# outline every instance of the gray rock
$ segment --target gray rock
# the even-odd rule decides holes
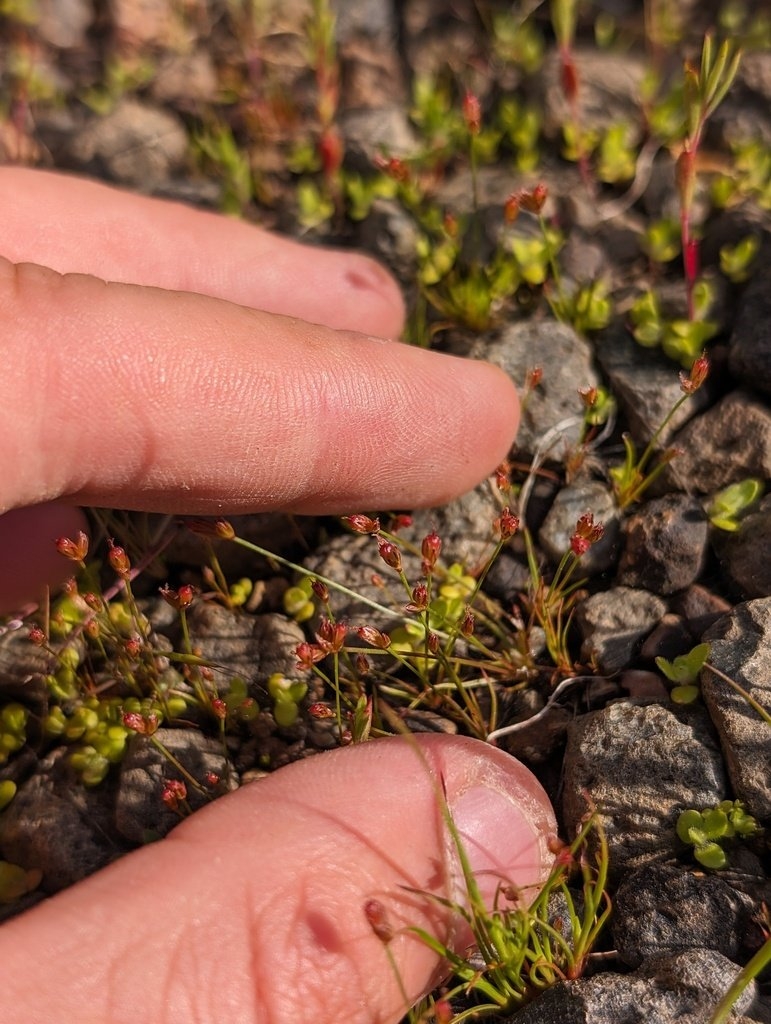
[[[115,835],[109,798],[110,786],[105,783],[97,789],[87,789],[75,776],[68,765],[69,749],[57,748],[40,762],[36,773],[20,786],[14,798],[0,817],[0,850],[3,858],[28,869],[37,868],[43,871],[42,890],[51,894],[68,887],[109,863],[128,848]]]
[[[715,594],[701,584],[694,584],[675,597],[672,603],[673,610],[683,617],[694,640],[699,642],[704,632],[720,618],[731,610],[731,604],[719,595]]]
[[[643,348],[635,342],[626,328],[619,325],[602,332],[596,339],[597,360],[608,378],[612,391],[625,415],[631,435],[639,446],[647,444],[673,406],[682,396],[677,367],[662,355]],[[706,390],[701,389],[679,409],[661,435],[661,445],[665,446],[673,433],[691,419],[707,402]]]
[[[69,158],[81,169],[105,174],[112,180],[148,190],[173,174],[181,165],[187,153],[188,143],[185,127],[179,118],[165,110],[129,99],[124,99],[106,116],[93,118],[72,138],[69,149]]]
[[[737,798],[743,800],[752,814],[763,820],[771,820],[771,728],[753,709],[744,697],[706,666],[701,672],[701,687],[704,700],[718,732],[733,789]],[[743,688],[754,700],[767,710],[771,712],[771,598],[762,598],[738,605],[733,611],[715,624],[704,635],[704,641],[711,643],[710,664]]]
[[[592,512],[595,522],[604,524],[604,534],[581,558],[577,576],[592,576],[612,569],[618,558],[620,527],[618,510],[610,489],[602,482],[590,480],[575,483],[560,489],[537,537],[544,552],[553,564],[558,564],[563,555],[567,551],[579,517],[587,512]]]
[[[705,709],[694,706],[675,709],[655,704],[639,705],[619,701],[600,711],[579,717],[569,726],[564,768],[564,815],[568,835],[573,835],[587,809],[587,796],[596,807],[608,840],[611,874],[617,879],[633,868],[674,857],[682,849],[674,829],[679,812],[689,807],[708,807],[727,797],[727,783],[721,754]]]
[[[759,256],[757,272],[742,297],[730,343],[729,366],[732,373],[748,388],[758,390],[771,397],[771,267],[770,252],[768,248]]]
[[[614,944],[620,959],[631,967],[638,967],[649,957],[687,949],[704,948],[716,951],[739,963],[750,915],[746,900],[716,873],[698,872],[671,865],[648,865],[635,871],[623,880],[614,897],[611,923]]]
[[[700,502],[686,495],[672,494],[647,502],[627,520],[625,535],[625,542],[618,569],[617,582],[626,586],[646,589],[661,595],[668,595],[685,588],[697,580],[704,567],[708,543],[708,522]]]
[[[654,627],[666,611],[664,600],[646,591],[624,587],[614,587],[606,591],[599,592],[579,603],[576,610],[576,621],[583,638],[581,657],[587,663],[595,662],[602,673],[611,673],[625,667],[633,657],[638,644]]]
[[[446,566],[456,561],[471,569],[480,568],[491,554],[495,543],[493,523],[500,513],[501,507],[495,500],[487,483],[483,483],[475,489],[440,507],[414,512],[412,516],[412,525],[399,534],[419,546],[424,536],[435,529],[443,543],[441,558]]]
[[[515,1015],[502,1018],[502,1024],[707,1024],[717,1003],[734,979],[740,968],[720,954],[707,950],[690,950],[675,957],[651,961],[635,973],[625,975],[609,972],[575,981],[560,982]],[[736,1007],[739,1013],[749,1011],[757,994],[757,985],[754,981],[743,994]],[[739,1024],[737,1017],[732,1015],[731,1020]]]
[[[151,86],[151,95],[162,104],[180,102],[187,105],[214,101],[218,89],[217,72],[210,53],[205,50],[200,49],[189,53],[167,55],[159,65]]]
[[[715,529],[713,536],[713,544],[725,572],[739,597],[743,600],[771,595],[771,494],[763,500],[758,508],[744,517],[736,533],[726,533]]]
[[[226,691],[232,676],[240,676],[245,680],[252,696],[264,703],[264,685],[271,674],[278,672],[296,678],[296,646],[307,638],[296,622],[279,614],[251,615],[234,613],[230,610],[213,602],[199,601],[192,606],[188,614],[190,630],[203,657],[212,663],[215,686]]]
[[[357,109],[348,111],[342,118],[342,128],[345,139],[347,156],[356,158],[360,166],[370,169],[377,156],[382,155],[406,157],[414,154],[417,147],[417,141],[403,108],[394,106],[380,109]]]
[[[592,365],[592,352],[588,342],[567,325],[551,320],[514,322],[503,328],[495,340],[481,339],[471,348],[472,357],[486,360],[503,368],[518,386],[522,386],[529,369],[539,365],[543,370],[542,381],[527,399],[517,440],[518,447],[525,452],[534,453],[549,434],[553,458],[558,459],[579,439],[582,406],[577,389],[598,385],[599,381]],[[560,424],[564,426],[557,432],[553,429]]]
[[[750,476],[764,478],[771,478],[771,410],[746,391],[736,389],[704,413],[695,417],[673,437],[673,442],[683,452],[671,467],[688,491],[707,494]]]
[[[118,831],[126,840],[137,845],[147,842],[149,837],[162,838],[180,821],[180,817],[163,803],[162,794],[165,781],[176,780],[184,782],[187,790],[186,800],[193,811],[207,804],[221,788],[232,789],[238,787],[235,774],[223,755],[222,743],[219,738],[206,736],[198,730],[160,729],[154,734],[169,753],[204,788],[204,792],[194,788],[167,756],[144,736],[136,735],[130,739],[122,762],[115,806],[115,821]],[[206,773],[214,773],[222,782],[213,787],[206,783]]]
[[[60,49],[69,49],[80,48],[86,44],[86,35],[94,17],[93,5],[86,0],[38,0],[35,9],[35,31],[49,44]]]

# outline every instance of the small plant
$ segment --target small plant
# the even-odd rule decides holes
[[[693,232],[692,214],[698,167],[698,156],[707,122],[725,97],[737,74],[741,60],[741,51],[725,40],[716,51],[713,36],[707,33],[704,40],[699,69],[686,62],[683,94],[686,117],[686,133],[676,167],[676,181],[680,202],[681,244],[684,263],[689,320],[694,320],[697,312],[692,292],[698,276],[699,260],[699,243]]]
[[[699,691],[698,682],[700,673],[710,654],[711,648],[709,642],[697,645],[685,654],[676,656],[672,662],[664,657],[656,657],[655,662],[657,666],[667,679],[675,684],[670,694],[672,700],[680,704],[691,703],[699,697]]]
[[[682,404],[702,386],[709,372],[709,361],[703,353],[693,364],[689,376],[681,371],[680,376],[681,397],[676,401],[655,432],[641,455],[637,456],[637,450],[629,434],[624,434],[625,461],[620,465],[611,467],[609,473],[619,507],[623,509],[638,501],[677,453],[675,449],[670,448],[661,453],[650,466],[656,452],[656,443],[664,430]]]
[[[728,486],[714,495],[707,508],[707,515],[712,525],[718,529],[728,532],[736,532],[740,527],[742,518],[757,502],[763,493],[764,487],[763,481],[756,478],[747,478]]]
[[[466,921],[474,937],[477,952],[468,960],[422,928],[408,928],[452,968],[456,981],[442,994],[442,1003],[448,1006],[459,997],[473,1004],[455,1015],[443,1017],[449,1024],[512,1012],[560,980],[575,980],[584,974],[594,947],[612,908],[607,892],[608,849],[603,832],[595,815],[588,815],[575,840],[568,846],[559,845],[553,870],[534,899],[528,901],[525,893],[501,881],[491,910],[484,902],[450,814],[444,814],[460,861],[467,896],[465,904],[409,889],[438,903]],[[377,922],[365,907],[365,916],[386,947],[395,933],[393,928],[384,928],[388,916],[378,900]],[[412,1011],[411,1020],[421,1021],[422,1007]],[[556,916],[553,909],[555,898],[562,906]]]
[[[719,870],[727,866],[728,858],[721,844],[737,838],[744,839],[751,838],[759,833],[760,828],[755,818],[746,812],[742,802],[726,800],[713,807],[699,811],[692,809],[684,811],[679,815],[676,828],[678,836],[683,843],[693,847],[693,855],[702,866],[714,870]]]

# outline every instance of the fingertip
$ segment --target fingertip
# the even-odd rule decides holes
[[[32,600],[43,600],[47,589],[58,589],[64,581],[73,575],[73,565],[59,554],[54,542],[60,536],[73,537],[81,530],[87,531],[87,522],[80,508],[55,502],[13,510],[0,516],[0,564],[2,568],[0,575],[0,614],[10,614],[18,611]]]

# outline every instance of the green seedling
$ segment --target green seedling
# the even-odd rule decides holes
[[[661,265],[671,262],[679,255],[681,242],[679,222],[672,217],[651,221],[646,227],[643,236],[643,247],[650,260],[655,264]],[[649,292],[645,295],[653,297],[653,293]]]
[[[641,455],[638,456],[636,446],[628,433],[623,436],[625,459],[622,464],[610,468],[609,473],[618,505],[622,509],[639,500],[668,464],[677,454],[676,449],[667,449],[656,457],[656,444],[663,431],[682,404],[702,386],[709,372],[709,361],[703,353],[693,364],[689,376],[681,371],[680,378],[681,397],[676,401],[655,432]]]
[[[764,492],[764,484],[762,480],[755,478],[747,478],[728,486],[714,495],[707,508],[707,514],[712,525],[718,529],[728,532],[735,532],[740,528],[742,518],[757,502]]]
[[[673,662],[663,657],[657,657],[654,662],[668,680],[675,684],[670,694],[672,700],[677,703],[684,704],[691,703],[697,699],[699,695],[698,681],[701,671],[709,656],[711,647],[709,643],[702,643],[691,649],[688,653],[676,656]]]
[[[633,142],[633,133],[629,125],[623,122],[609,126],[600,139],[597,155],[596,172],[599,179],[607,184],[620,184],[634,179],[637,163],[637,154]]]
[[[718,325],[706,318],[714,302],[714,289],[708,281],[702,279],[694,284],[691,299],[697,314],[696,318],[680,318],[668,319],[663,314],[655,291],[648,290],[636,299],[630,311],[632,333],[638,343],[645,347],[661,347],[666,355],[686,368],[691,366],[706,343],[717,333]]]
[[[23,747],[27,738],[26,729],[29,716],[29,710],[17,702],[9,702],[3,706],[0,712],[0,764],[6,763],[12,754]]]
[[[267,689],[274,703],[272,710],[276,723],[283,728],[287,728],[295,723],[299,715],[299,704],[308,693],[308,685],[306,681],[288,679],[280,672],[275,672],[267,679]]]
[[[43,879],[42,871],[38,869],[27,869],[0,859],[0,904],[9,904],[14,903],[30,892],[34,891]]]
[[[192,144],[194,153],[204,170],[221,183],[221,208],[225,213],[242,215],[255,197],[256,191],[251,162],[247,151],[240,146],[229,126],[221,123],[208,127],[203,127],[193,135]]]
[[[17,789],[16,783],[10,779],[0,780],[0,811],[7,807],[16,795]]]
[[[689,809],[679,815],[676,827],[678,836],[683,843],[693,847],[693,856],[703,866],[712,870],[719,870],[727,866],[728,858],[720,843],[737,838],[744,839],[753,837],[759,833],[760,828],[755,818],[747,813],[742,802],[726,800],[713,807],[700,811]]]
[[[282,604],[285,613],[299,623],[307,621],[313,617],[316,612],[316,606],[313,600],[312,577],[306,576],[299,583],[286,589],[282,598]]]
[[[542,124],[542,118],[537,109],[514,96],[504,96],[499,103],[496,113],[496,124],[500,133],[502,144],[513,151],[515,168],[522,173],[535,172],[540,160],[539,146]]]
[[[520,69],[526,74],[531,75],[538,71],[543,61],[545,46],[543,37],[534,20],[513,7],[493,12],[491,30],[493,53],[503,63],[512,65]]]
[[[692,216],[698,169],[698,156],[707,122],[725,97],[737,74],[741,59],[741,51],[726,39],[716,50],[713,35],[707,34],[704,40],[699,69],[686,62],[683,94],[685,117],[685,135],[676,166],[676,181],[680,202],[681,244],[684,263],[689,321],[697,317],[693,292],[698,275],[699,245],[692,230]]]
[[[718,207],[729,207],[747,200],[755,203],[763,210],[771,210],[771,147],[763,139],[746,139],[731,143],[732,159],[731,173],[723,173],[716,175],[711,184],[712,199]]]
[[[489,1015],[508,1015],[560,980],[574,980],[584,975],[594,947],[611,911],[610,901],[606,889],[609,858],[604,834],[595,815],[588,816],[575,841],[558,852],[553,870],[536,897],[528,903],[526,894],[506,883],[500,885],[492,909],[483,900],[458,833],[447,812],[448,827],[457,850],[467,894],[465,904],[419,892],[464,919],[474,937],[477,953],[468,961],[423,928],[408,928],[451,967],[456,980],[442,996],[448,1006],[455,998],[474,999],[474,1005],[447,1020],[455,1024]],[[551,907],[556,896],[561,900],[566,920],[555,919]],[[380,936],[386,945],[394,933]],[[572,874],[577,875],[575,887],[570,883]],[[590,853],[590,837],[593,841],[595,853]]]
[[[720,268],[722,272],[732,283],[737,284],[746,282],[760,247],[760,238],[756,235],[747,235],[733,246],[727,244],[722,246],[719,253]]]

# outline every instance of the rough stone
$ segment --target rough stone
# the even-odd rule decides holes
[[[35,29],[47,43],[60,49],[73,49],[83,47],[86,42],[86,35],[94,17],[93,5],[85,0],[39,0],[35,6]]]
[[[718,732],[735,796],[744,801],[751,813],[765,821],[771,820],[771,728],[740,694],[707,666],[701,672],[701,690],[707,707]],[[709,663],[741,687],[762,707],[771,712],[771,598],[762,598],[738,605],[704,634],[704,640],[711,645]]]
[[[576,621],[583,638],[581,657],[587,663],[595,662],[602,673],[611,673],[627,666],[634,655],[637,645],[654,627],[666,611],[666,605],[662,599],[646,591],[624,587],[613,587],[606,591],[598,592],[578,604],[576,611]]]
[[[101,172],[112,180],[147,190],[172,175],[181,164],[187,152],[188,142],[184,125],[174,114],[132,99],[124,99],[106,116],[92,118],[71,140],[69,155],[79,168],[93,172]]]
[[[614,567],[618,558],[620,530],[618,510],[611,491],[606,485],[598,481],[581,481],[562,488],[557,495],[538,535],[540,547],[555,566],[570,547],[570,538],[574,532],[578,518],[586,512],[592,512],[595,522],[604,524],[604,535],[581,557],[578,576],[591,576],[606,572]]]
[[[647,444],[673,406],[682,396],[677,369],[670,360],[637,344],[624,326],[614,326],[599,334],[595,342],[597,359],[624,414],[633,438],[638,445]],[[660,436],[660,444],[665,445],[675,432],[694,416],[707,402],[707,392],[703,388],[682,405]]]
[[[710,806],[727,797],[727,781],[719,747],[705,709],[695,706],[674,709],[656,704],[638,705],[619,701],[602,710],[582,716],[570,724],[564,766],[564,814],[568,835],[574,834],[587,808],[587,796],[597,808],[609,844],[611,876],[619,878],[633,868],[675,857],[681,848],[675,829],[677,817],[685,808]]]
[[[744,935],[749,924],[750,911],[746,900],[716,873],[698,872],[671,865],[648,865],[635,871],[623,880],[614,896],[611,923],[614,944],[620,959],[631,967],[637,968],[648,958],[659,954],[697,948],[714,950],[736,962],[741,962]]]
[[[545,444],[556,459],[562,458],[568,448],[577,443],[581,426],[581,404],[576,390],[583,387],[596,386],[600,383],[592,364],[592,355],[590,345],[569,326],[555,321],[517,321],[503,328],[494,340],[482,339],[471,348],[472,357],[486,360],[502,367],[519,387],[524,383],[528,370],[537,365],[544,371],[541,383],[530,395],[524,409],[517,439],[518,449],[533,454]]]
[[[226,789],[236,788],[237,780],[223,753],[222,743],[219,738],[206,736],[198,730],[159,729],[154,736],[207,792],[199,791],[186,780],[168,757],[145,737],[136,735],[130,738],[121,766],[115,805],[115,822],[119,833],[132,844],[143,844],[150,838],[161,838],[179,823],[180,817],[163,803],[162,794],[164,783],[171,780],[185,781],[187,793],[186,800],[193,811],[205,805],[215,793],[221,793],[223,785]],[[213,773],[222,781],[215,787],[206,786],[206,773]]]
[[[713,545],[723,568],[738,597],[743,600],[771,595],[771,494],[763,500],[758,508],[745,516],[736,532],[731,533],[715,530],[713,534]]]
[[[68,765],[69,749],[60,746],[40,761],[37,772],[22,784],[0,819],[0,849],[2,857],[25,868],[38,868],[43,871],[42,890],[50,894],[66,888],[104,866],[128,849],[115,834],[109,800],[111,785],[105,782],[98,789],[87,789],[77,778]]]
[[[708,543],[708,522],[700,502],[686,495],[672,494],[661,498],[648,501],[629,518],[626,525],[625,541],[619,564],[617,578],[618,584],[649,590],[660,595],[668,595],[685,588],[696,581],[704,568]]]
[[[742,297],[730,342],[729,367],[734,376],[748,388],[758,390],[771,397],[771,258],[771,249],[767,247],[758,260],[758,271]]]
[[[739,968],[720,954],[707,950],[689,950],[671,958],[651,961],[635,973],[625,975],[609,972],[575,981],[560,982],[515,1015],[502,1018],[502,1024],[706,1024],[719,1000],[735,978]],[[757,997],[757,985],[753,982],[742,995],[736,1007],[739,1013],[748,1013]],[[732,1016],[733,1024],[740,1024],[740,1020]]]
[[[228,609],[213,602],[201,601],[193,605],[188,614],[190,630],[203,657],[212,663],[215,686],[226,691],[232,676],[240,676],[246,681],[251,696],[264,704],[266,680],[274,673],[279,672],[290,677],[296,675],[296,646],[305,640],[305,636],[298,624],[280,614],[248,615],[235,615]]]
[[[747,477],[771,478],[771,409],[746,391],[734,390],[704,413],[695,417],[674,436],[673,443],[683,452],[671,466],[677,477],[689,491],[708,494]]]
[[[182,103],[187,106],[192,104],[212,102],[216,95],[218,86],[216,69],[210,54],[204,50],[197,50],[187,54],[173,54],[165,58],[159,65],[157,73],[152,82],[151,91],[152,96],[161,103]]]

